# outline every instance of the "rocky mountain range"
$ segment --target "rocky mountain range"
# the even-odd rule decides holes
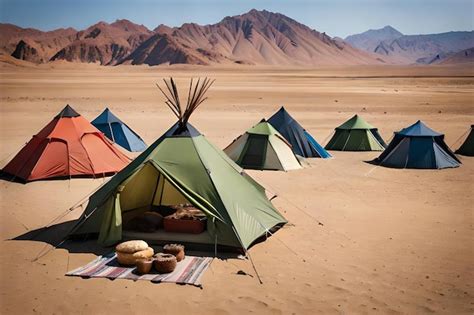
[[[226,17],[216,24],[202,25],[194,23],[186,23],[179,27],[170,27],[162,24],[152,30],[127,20],[118,20],[112,23],[100,22],[80,31],[70,28],[45,32],[30,28],[23,28],[9,24],[0,24],[0,54],[8,55],[17,59],[37,63],[44,63],[62,60],[71,62],[96,63],[103,65],[129,64],[133,65],[192,64],[202,65],[221,64],[278,65],[313,65],[404,64],[426,64],[441,63],[445,60],[458,61],[470,60],[471,52],[466,59],[462,55],[451,59],[457,53],[474,47],[474,31],[423,35],[405,35],[390,26],[349,36],[345,40],[316,31],[282,14],[265,11],[252,10],[244,14]]]
[[[344,40],[355,47],[369,52],[373,52],[382,56],[388,57],[388,59],[397,63],[406,64],[433,64],[440,63],[444,60],[449,58],[457,53],[474,47],[474,31],[456,31],[437,34],[417,35],[404,35],[389,25],[383,28],[376,30],[370,30],[360,34],[349,36]],[[457,58],[450,60],[465,60]]]
[[[202,25],[187,23],[179,27],[159,26],[153,30],[126,20],[119,20],[111,24],[100,22],[80,32],[70,28],[46,32],[33,29],[25,29],[9,24],[0,24],[0,51],[19,59],[39,63],[61,60],[76,62],[98,63],[105,65],[132,64],[132,65],[189,64],[207,65],[212,64],[257,64],[282,65],[380,64],[385,62],[383,57],[353,47],[340,39],[336,39],[312,29],[282,14],[265,11],[252,10],[244,14],[225,18],[216,24]]]

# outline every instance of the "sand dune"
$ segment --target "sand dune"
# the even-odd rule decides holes
[[[249,261],[234,259],[225,261],[215,260],[203,279],[204,289],[176,285],[101,279],[91,280],[64,277],[66,271],[89,262],[101,251],[93,241],[66,244],[67,248],[56,249],[36,262],[30,262],[46,245],[42,242],[7,240],[43,226],[102,183],[102,179],[36,182],[25,185],[0,181],[0,237],[0,312],[4,314],[25,313],[143,313],[237,314],[285,314],[346,313],[421,314],[425,313],[470,314],[474,312],[473,297],[474,264],[472,219],[474,160],[463,156],[461,168],[438,171],[399,170],[375,167],[364,162],[375,157],[378,153],[332,152],[335,158],[328,160],[311,160],[309,168],[288,173],[251,171],[250,175],[279,196],[272,201],[291,223],[266,241],[252,248],[250,252],[263,281],[260,285]],[[209,99],[192,118],[192,124],[221,149],[238,135],[264,117],[268,117],[283,104],[321,143],[329,137],[334,128],[356,112],[378,128],[385,139],[390,139],[392,132],[421,119],[434,129],[445,133],[447,145],[452,145],[474,120],[474,83],[472,67],[435,66],[429,67],[329,67],[318,69],[253,67],[225,68],[187,66],[161,67],[132,66],[100,67],[95,65],[77,66],[72,63],[22,67],[10,64],[0,67],[0,138],[3,166],[9,155],[19,148],[68,102],[87,119],[93,119],[107,105],[150,144],[173,123],[173,116],[165,107],[154,83],[163,77],[173,75],[181,85],[192,76],[211,76],[217,80],[209,92]],[[79,210],[66,215],[61,221],[78,218]],[[236,274],[240,269],[249,275]]]

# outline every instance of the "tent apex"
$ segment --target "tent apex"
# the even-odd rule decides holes
[[[77,117],[81,115],[76,111],[68,104],[66,104],[66,106],[57,114],[55,118],[70,117]]]
[[[268,122],[290,143],[295,154],[305,157],[321,157],[325,158],[331,155],[322,147],[315,140],[286,110],[283,105],[278,112],[277,112],[268,119]]]

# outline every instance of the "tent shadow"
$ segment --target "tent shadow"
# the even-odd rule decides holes
[[[96,238],[89,236],[77,236],[73,238],[69,238],[65,242],[58,246],[68,234],[76,223],[75,219],[53,225],[47,228],[45,227],[34,230],[32,230],[8,240],[11,241],[35,241],[45,243],[57,248],[66,250],[70,253],[89,253],[97,255],[106,255],[114,250],[114,246],[104,247],[98,244]],[[222,260],[233,259],[241,259],[239,253],[234,252],[218,251],[217,254],[210,251],[199,249],[190,249],[185,251],[186,253],[193,256],[204,257],[214,257]],[[162,251],[162,246],[158,245],[150,245],[155,251],[157,253]]]
[[[0,180],[6,181],[19,184],[26,184],[27,182],[19,178],[6,173],[0,172]]]
[[[374,166],[381,166],[379,161],[375,160],[377,159],[374,159],[370,160],[362,161],[365,163],[370,164]]]
[[[76,220],[72,220],[53,225],[49,227],[45,227],[29,231],[23,234],[8,240],[15,241],[35,241],[45,243],[61,249],[65,249],[70,253],[91,253],[97,255],[103,255],[109,253],[113,248],[105,248],[97,244],[96,240],[92,238],[81,238],[69,239],[58,246],[64,239],[75,224]]]
[[[0,173],[0,180],[21,184],[26,184],[31,182],[40,181],[61,181],[75,179],[100,179],[109,177],[115,175],[115,172],[110,172],[106,173],[98,174],[94,176],[88,175],[63,176],[50,178],[46,178],[26,181],[16,176],[7,173],[1,172]]]

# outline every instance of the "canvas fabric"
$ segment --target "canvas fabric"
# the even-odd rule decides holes
[[[90,197],[88,206],[72,231],[71,234],[99,233],[99,242],[104,245],[114,244],[121,239],[121,224],[118,218],[138,207],[146,205],[173,204],[177,202],[188,201],[203,211],[208,217],[207,229],[216,244],[246,249],[257,239],[276,226],[287,222],[267,199],[264,189],[244,173],[242,169],[226,156],[223,152],[212,145],[201,135],[196,135],[195,128],[190,129],[193,136],[183,134],[173,135],[176,130],[176,125],[153,144],[126,168]]]
[[[470,131],[468,135],[465,139],[462,145],[457,149],[455,153],[458,154],[466,156],[474,156],[474,128],[472,125]]]
[[[244,168],[250,169],[269,170],[281,170],[288,171],[302,168],[300,163],[291,148],[291,145],[268,122],[263,121],[248,130],[245,134],[240,136],[229,145],[224,151],[227,155],[239,165]]]
[[[117,117],[107,108],[96,118],[92,121],[92,125],[93,125],[102,132],[113,142],[129,151],[134,152],[140,152],[146,149],[147,146],[140,136],[136,133],[127,125],[123,122]]]
[[[458,167],[460,162],[444,141],[444,135],[432,130],[419,121],[414,124],[397,132],[387,148],[374,162],[382,166],[397,168],[430,169],[438,169]]]
[[[336,129],[335,133],[328,143],[325,148],[328,150],[353,151],[379,151],[384,150],[384,146],[377,139],[378,137],[374,136],[375,130],[363,129]]]
[[[66,111],[73,116],[64,116],[58,115],[26,144],[12,160],[6,165],[2,171],[25,181],[65,177],[86,176],[94,177],[118,172],[131,160],[113,146],[111,142],[98,130],[80,115],[75,116],[72,108]]]
[[[307,158],[315,157],[324,158],[328,158],[332,156],[302,127],[282,106],[268,121],[291,145],[293,152],[297,155]]]

